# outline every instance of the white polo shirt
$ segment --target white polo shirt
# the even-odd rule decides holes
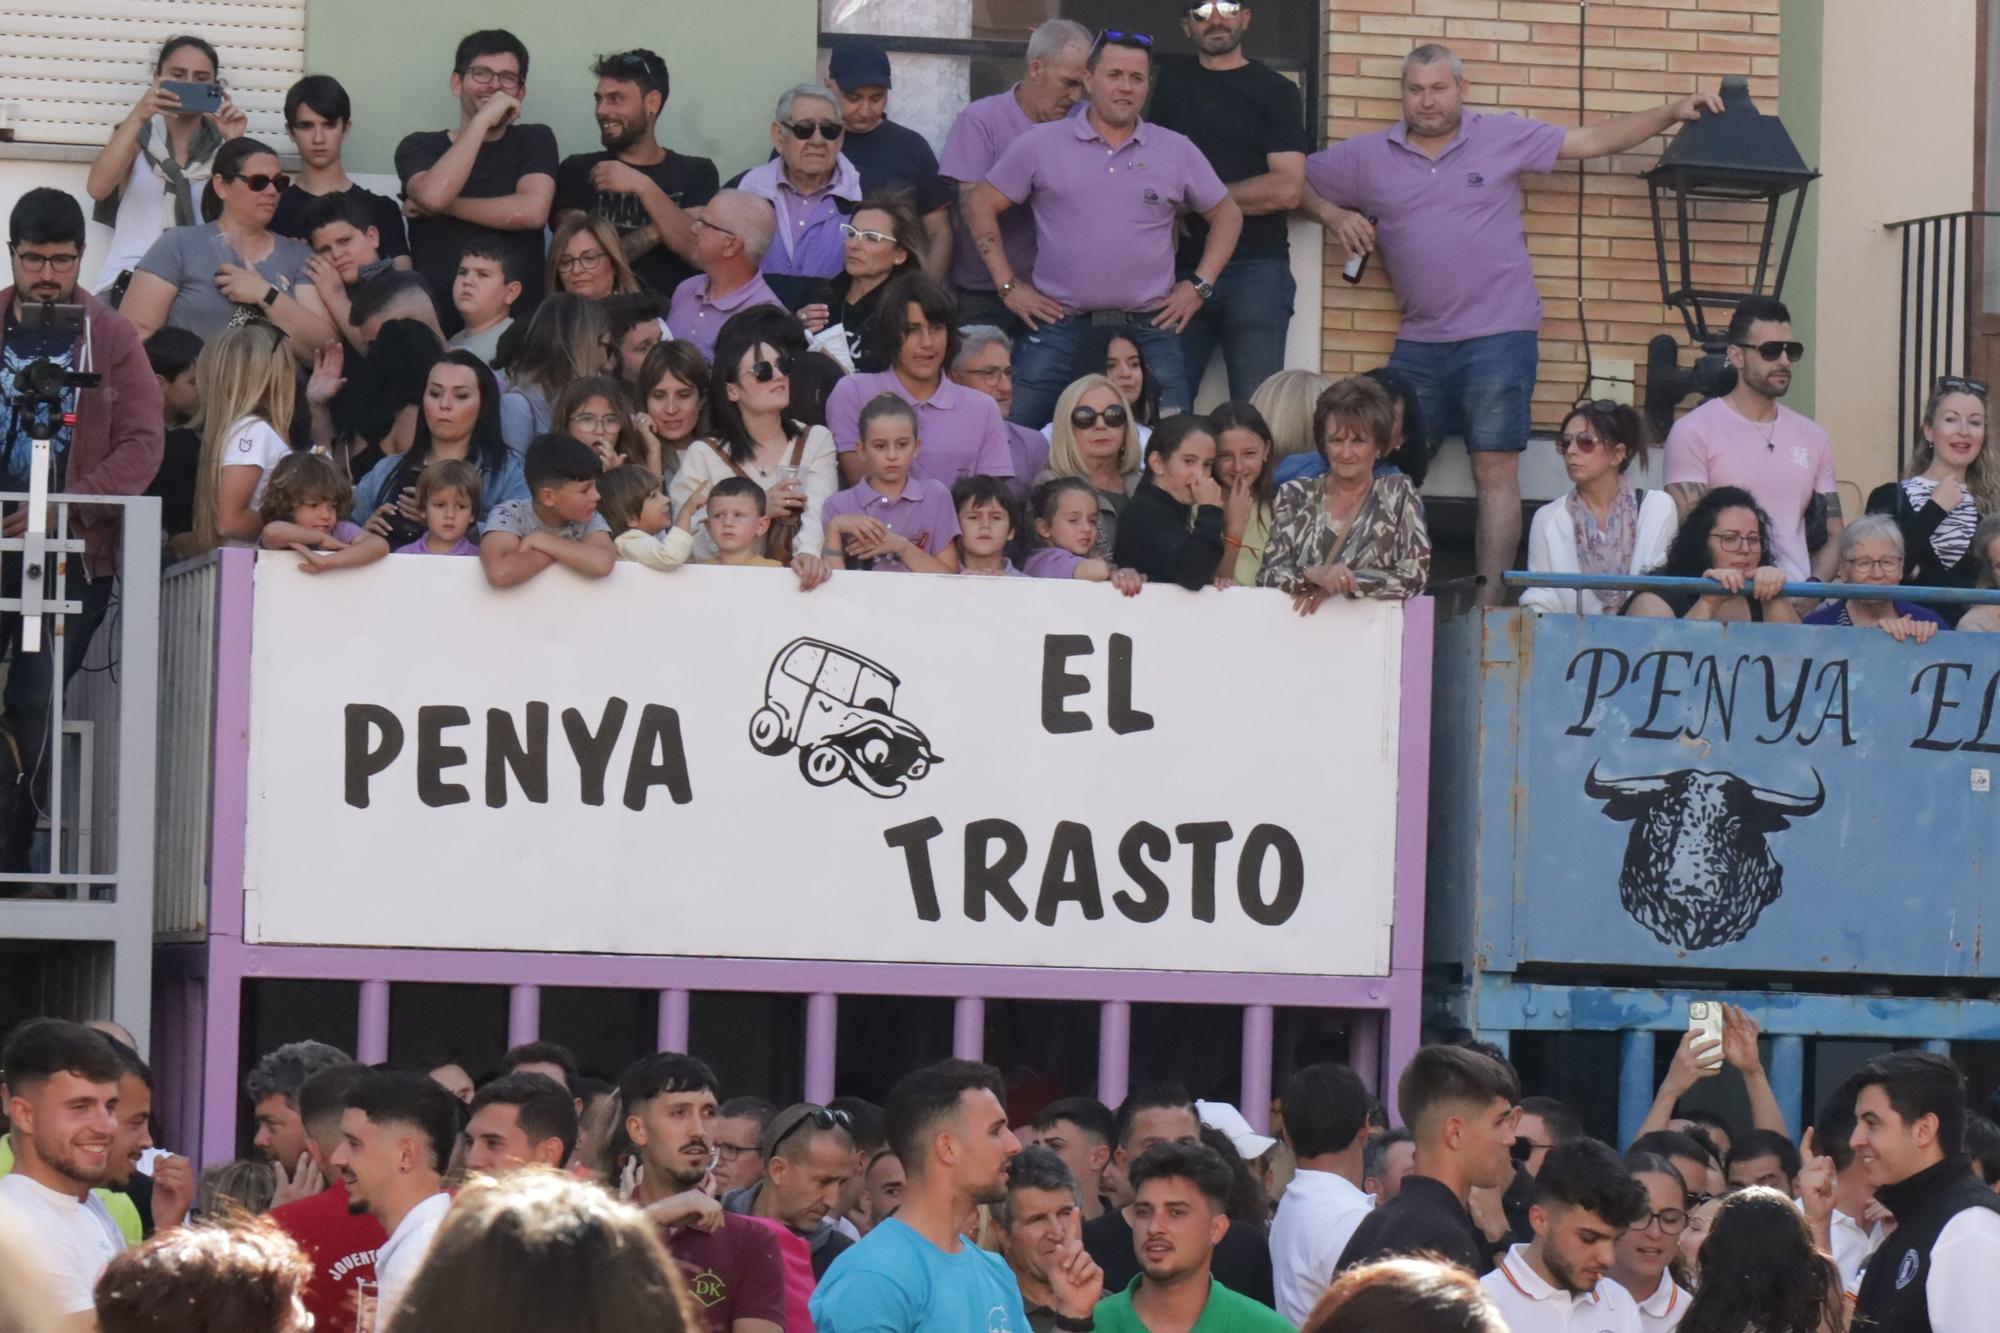
[[[1610,1278],[1600,1283],[1599,1290],[1608,1304],[1633,1307],[1642,1333],[1674,1333],[1685,1315],[1692,1297],[1687,1291],[1678,1287],[1669,1274],[1663,1274],[1652,1296],[1643,1301],[1636,1301],[1631,1292]]]
[[[1316,1170],[1299,1170],[1288,1185],[1277,1210],[1269,1237],[1277,1311],[1296,1327],[1302,1325],[1330,1281],[1340,1257],[1357,1228],[1374,1206],[1374,1198],[1340,1175]]]
[[[378,1323],[386,1326],[428,1254],[437,1230],[452,1202],[451,1194],[440,1192],[425,1199],[409,1211],[376,1253],[375,1269],[378,1286]]]
[[[1864,1227],[1861,1221],[1836,1208],[1832,1211],[1829,1227],[1833,1258],[1841,1276],[1844,1293],[1851,1297],[1858,1293],[1861,1277],[1867,1263],[1885,1236],[1880,1223],[1871,1228]]]
[[[91,1192],[80,1198],[50,1189],[17,1170],[0,1179],[0,1216],[7,1218],[9,1232],[25,1249],[60,1313],[67,1315],[94,1310],[94,1287],[110,1261],[125,1249],[125,1239],[101,1201]]]
[[[1609,1276],[1601,1280],[1598,1290],[1578,1297],[1554,1287],[1537,1275],[1527,1257],[1528,1245],[1516,1244],[1502,1257],[1494,1270],[1481,1279],[1481,1284],[1500,1311],[1510,1333],[1643,1333],[1635,1303],[1621,1288],[1616,1289],[1623,1299],[1607,1299],[1606,1288],[1618,1288]]]

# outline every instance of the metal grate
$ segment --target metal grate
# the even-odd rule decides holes
[[[210,830],[209,799],[212,783],[216,613],[220,563],[214,553],[171,568],[162,580],[158,736],[163,776],[157,790],[155,838],[155,933],[162,938],[200,937],[207,924],[207,868]]]
[[[1966,373],[1970,363],[1972,322],[1977,306],[1973,247],[1982,244],[1986,218],[2000,217],[2000,212],[1967,212],[1943,214],[1889,223],[1887,228],[1900,233],[1902,245],[1898,348],[1897,476],[1903,475],[1917,435],[1918,419],[1932,385],[1941,376]]]

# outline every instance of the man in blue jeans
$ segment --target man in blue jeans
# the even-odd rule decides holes
[[[1521,518],[1518,460],[1529,436],[1542,310],[1521,219],[1520,176],[1551,171],[1558,160],[1578,160],[1625,152],[1676,124],[1722,108],[1717,94],[1695,94],[1655,108],[1571,129],[1514,115],[1468,114],[1463,109],[1465,82],[1461,59],[1442,45],[1422,45],[1405,58],[1402,77],[1403,121],[1385,130],[1356,136],[1310,156],[1304,204],[1352,254],[1369,254],[1378,244],[1404,315],[1390,364],[1410,376],[1417,390],[1433,448],[1449,434],[1461,434],[1471,455],[1478,498],[1477,561],[1481,604],[1498,605],[1503,594],[1501,576],[1520,544]]]
[[[1163,68],[1151,105],[1153,122],[1187,136],[1202,151],[1245,216],[1240,243],[1215,284],[1215,295],[1192,319],[1180,339],[1190,390],[1198,390],[1213,353],[1220,347],[1228,373],[1229,397],[1247,400],[1265,379],[1282,369],[1296,286],[1291,272],[1286,214],[1301,203],[1308,141],[1300,91],[1292,81],[1241,50],[1252,18],[1251,6],[1237,0],[1188,0],[1182,26],[1198,56],[1195,64]],[[1178,258],[1183,275],[1198,265],[1207,228],[1192,221]]]
[[[1151,84],[1151,38],[1107,30],[1091,49],[1089,106],[1084,114],[1029,128],[1009,146],[968,200],[968,230],[1006,306],[1029,330],[1015,347],[1016,388],[1009,419],[1034,428],[1048,423],[1062,390],[1077,376],[1104,368],[1075,364],[1094,329],[1115,328],[1134,340],[1160,384],[1163,409],[1189,411],[1194,390],[1184,369],[1179,336],[1208,299],[1232,254],[1242,229],[1242,212],[1199,148],[1183,135],[1139,119]],[[1038,253],[1033,284],[1016,277],[1002,244],[998,216],[1017,204],[1033,207]],[[1175,232],[1182,213],[1199,214],[1209,233],[1189,277],[1176,281]]]

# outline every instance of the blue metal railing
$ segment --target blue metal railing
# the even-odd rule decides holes
[[[1786,597],[1844,600],[1897,600],[1921,604],[2000,605],[2000,589],[1960,588],[1805,581],[1785,583],[1780,594]],[[1709,594],[1726,592],[1722,585],[1706,578],[1655,576],[1634,576],[1508,571],[1503,577],[1508,587],[1545,587],[1576,590],[1623,590]]]

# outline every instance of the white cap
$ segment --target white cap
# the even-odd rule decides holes
[[[1198,1100],[1195,1104],[1201,1122],[1226,1134],[1239,1154],[1246,1162],[1256,1160],[1277,1145],[1278,1139],[1256,1132],[1236,1106],[1228,1103]]]

